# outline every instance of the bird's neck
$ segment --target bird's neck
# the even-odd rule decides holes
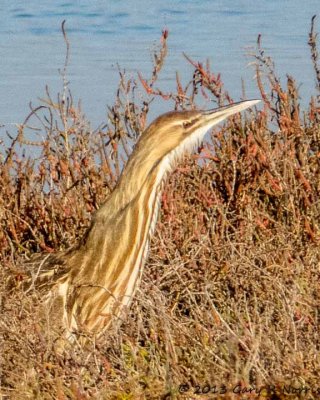
[[[71,281],[76,288],[85,287],[77,293],[78,302],[82,304],[80,322],[90,329],[98,330],[105,325],[105,316],[113,314],[114,308],[129,304],[133,296],[137,281],[140,277],[148,249],[148,241],[155,225],[159,207],[159,201],[164,174],[159,166],[150,170],[140,185],[132,185],[132,190],[128,190],[132,182],[127,180],[133,178],[131,174],[124,173],[119,184],[108,200],[102,206],[94,217],[91,227],[74,256]],[[73,313],[77,314],[76,305],[69,304]],[[94,287],[102,288],[98,292]],[[79,264],[82,268],[79,274]]]
[[[138,157],[134,157],[129,160],[123,172],[115,189],[107,201],[102,205],[97,213],[97,217],[108,218],[113,217],[116,213],[129,212],[132,206],[134,209],[135,204],[144,205],[144,207],[153,202],[153,197],[156,196],[163,181],[169,169],[164,160],[155,163],[152,155],[148,155],[144,158]]]

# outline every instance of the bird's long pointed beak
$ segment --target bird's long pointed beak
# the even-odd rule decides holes
[[[219,122],[232,115],[242,111],[255,105],[261,101],[262,100],[253,99],[255,100],[247,100],[235,103],[225,106],[218,108],[205,111],[202,112],[203,117],[205,117],[206,122],[211,122],[215,124]]]

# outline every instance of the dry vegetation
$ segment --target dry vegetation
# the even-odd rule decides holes
[[[187,59],[194,69],[191,81],[185,88],[177,77],[177,93],[165,93],[157,88],[157,80],[167,52],[167,32],[163,32],[159,49],[154,55],[154,67],[150,80],[139,76],[137,81],[120,72],[120,84],[114,106],[109,108],[109,124],[93,132],[78,106],[74,104],[63,70],[63,91],[56,101],[48,94],[40,107],[33,109],[8,146],[2,144],[0,159],[0,237],[1,285],[0,289],[1,393],[4,399],[133,399],[290,398],[320,398],[319,324],[320,320],[320,218],[320,76],[313,21],[309,41],[316,78],[316,96],[311,99],[308,110],[301,113],[297,87],[293,78],[288,75],[285,87],[277,77],[273,63],[264,53],[258,37],[255,59],[256,77],[264,104],[261,110],[232,118],[222,129],[211,134],[211,139],[196,155],[185,160],[172,175],[163,193],[161,214],[140,288],[133,304],[123,321],[116,321],[108,333],[84,349],[76,346],[58,355],[54,338],[36,318],[37,298],[19,289],[19,282],[26,278],[23,263],[35,252],[52,252],[75,243],[89,224],[91,214],[112,190],[134,143],[145,126],[150,107],[156,102],[168,102],[176,109],[190,109],[207,97],[219,105],[232,101],[224,89],[220,76],[212,73],[209,66]],[[232,394],[240,388],[255,388],[253,394]],[[274,385],[272,389],[258,392],[264,385]],[[8,290],[8,282],[14,280],[14,289]]]

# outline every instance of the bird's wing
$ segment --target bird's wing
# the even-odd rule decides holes
[[[68,273],[70,269],[68,265],[65,260],[61,257],[59,253],[53,254],[41,254],[33,256],[30,260],[24,264],[24,268],[25,276],[22,280],[22,285],[24,289],[28,292],[34,289],[41,292],[49,290],[55,285],[63,279]]]

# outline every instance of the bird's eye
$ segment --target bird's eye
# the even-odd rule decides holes
[[[186,129],[191,127],[196,121],[194,120],[191,120],[183,122],[183,128],[184,128]]]

